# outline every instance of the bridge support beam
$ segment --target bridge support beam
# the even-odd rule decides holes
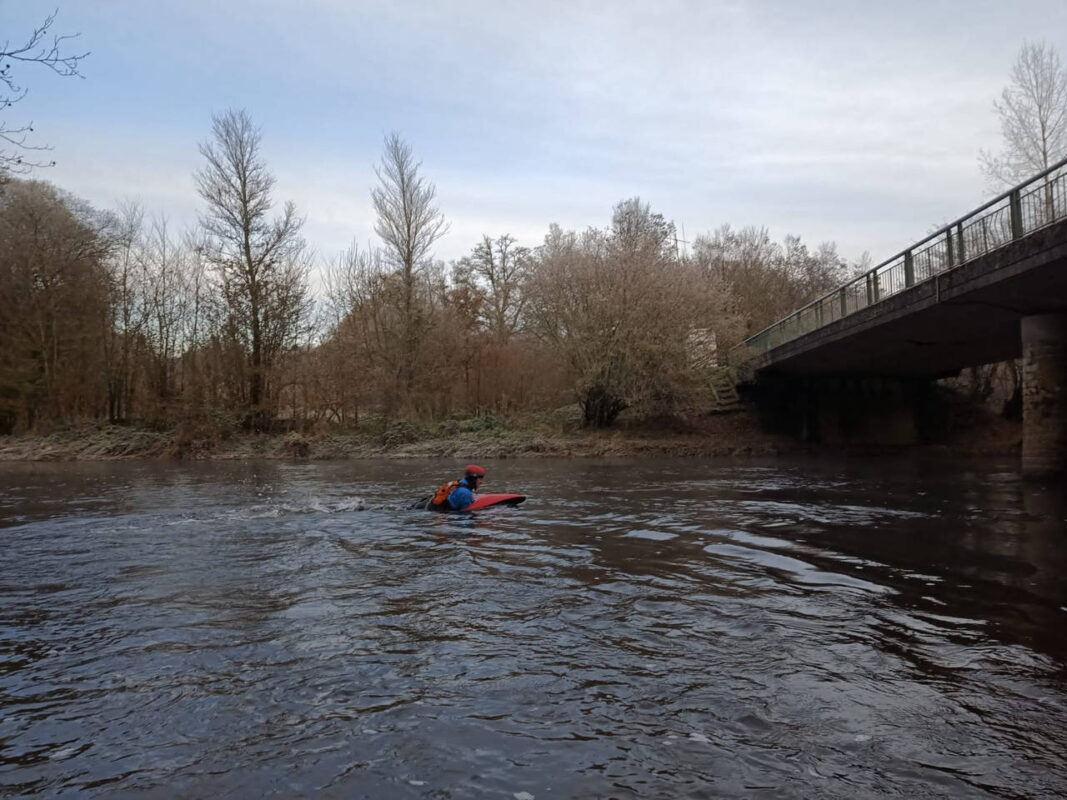
[[[1067,472],[1067,313],[1051,313],[1025,317],[1021,320],[1023,388],[1023,423],[1022,468],[1024,474],[1030,476],[1053,475]]]

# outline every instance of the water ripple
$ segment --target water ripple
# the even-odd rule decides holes
[[[51,465],[1,472],[6,556],[0,563],[0,794],[49,796],[716,797],[1056,797],[1067,793],[1067,669],[1064,517],[1004,469],[956,471],[910,463],[897,470],[852,459],[847,465],[663,462],[500,462],[492,475],[532,496],[526,507],[456,517],[413,512],[381,494],[380,475],[397,474],[396,494],[416,498],[451,464],[202,465],[193,469]]]

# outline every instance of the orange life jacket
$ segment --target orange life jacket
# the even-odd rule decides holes
[[[460,480],[454,480],[440,486],[436,491],[431,499],[431,505],[439,507],[445,504],[450,493],[459,486]]]

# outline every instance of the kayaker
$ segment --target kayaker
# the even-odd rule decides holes
[[[474,500],[475,492],[480,486],[486,474],[485,470],[477,465],[471,464],[466,467],[463,478],[446,483],[439,487],[427,504],[427,508],[440,511],[459,510],[469,506]]]

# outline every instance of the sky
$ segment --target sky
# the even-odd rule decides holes
[[[376,245],[371,194],[385,136],[394,131],[410,144],[450,226],[433,255],[447,261],[465,256],[482,236],[509,233],[525,246],[539,245],[552,222],[570,230],[608,226],[614,204],[636,195],[677,225],[685,242],[726,224],[766,226],[774,239],[797,234],[810,246],[832,240],[850,261],[867,252],[876,264],[994,195],[978,167],[979,150],[999,151],[1002,133],[992,106],[1024,41],[1045,40],[1067,58],[1067,0],[896,0],[891,3],[827,0],[488,1],[324,0],[185,0],[175,3],[116,0],[0,0],[0,41],[18,43],[56,6],[54,33],[78,35],[69,48],[91,53],[82,62],[83,79],[58,77],[40,68],[18,67],[17,78],[30,92],[3,116],[9,127],[33,120],[38,142],[52,145],[56,166],[34,174],[104,209],[135,200],[177,229],[195,224],[201,205],[192,176],[203,160],[197,145],[209,138],[212,114],[244,108],[259,127],[278,206],[290,199],[305,218],[304,236],[325,263],[353,243]]]

